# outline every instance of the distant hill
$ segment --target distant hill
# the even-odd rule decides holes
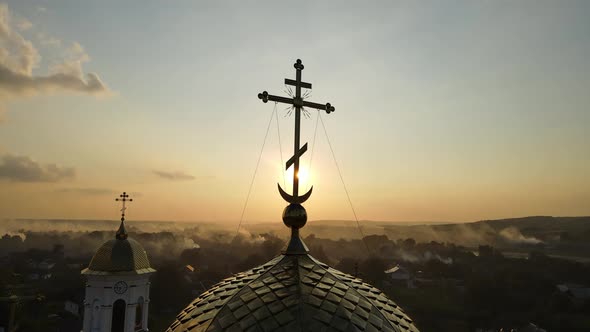
[[[504,228],[509,226],[513,226],[523,229],[554,230],[569,230],[573,231],[587,229],[590,224],[590,216],[572,217],[534,216],[494,220],[487,220],[476,222],[477,223],[483,223],[495,228]]]
[[[369,235],[373,234],[386,235],[392,240],[412,238],[420,242],[428,242],[433,241],[454,243],[474,247],[483,244],[498,246],[511,246],[515,244],[530,245],[541,243],[581,242],[587,240],[590,244],[590,217],[567,217],[533,216],[529,217],[479,221],[466,223],[440,222],[400,222],[360,221],[363,235]],[[303,237],[312,234],[321,238],[342,239],[357,239],[361,236],[355,221],[346,220],[310,220],[302,231]],[[286,231],[282,223],[259,223],[243,225],[252,233],[267,232],[285,233]]]
[[[466,223],[361,221],[362,234],[366,236],[371,234],[386,235],[392,240],[412,238],[420,242],[447,242],[470,246],[485,244],[499,246],[519,244],[528,245],[542,243],[556,245],[590,243],[590,216],[572,217],[532,216],[528,217],[488,220]],[[99,230],[108,231],[116,229],[119,221],[95,220],[68,220],[8,219],[0,223],[0,235],[20,233],[22,231],[64,231],[85,232]],[[190,228],[197,228],[203,231],[231,234],[235,234],[235,224],[225,223],[195,222],[137,221],[130,220],[127,225],[132,231],[156,233],[162,231],[179,231]],[[355,221],[347,220],[310,220],[302,231],[304,237],[313,234],[317,237],[333,239],[359,239],[361,235]],[[257,223],[247,222],[243,223],[241,229],[251,233],[275,233],[286,236],[288,232],[280,220],[274,222]]]

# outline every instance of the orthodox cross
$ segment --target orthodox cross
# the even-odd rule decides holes
[[[310,197],[313,187],[313,185],[308,192],[299,197],[299,181],[298,174],[299,170],[300,158],[307,150],[307,142],[300,148],[300,125],[301,111],[304,107],[308,107],[326,111],[328,114],[336,110],[330,103],[322,104],[311,102],[304,100],[301,94],[301,88],[312,89],[311,83],[302,82],[301,78],[304,67],[301,60],[299,58],[294,65],[296,72],[296,80],[285,79],[284,83],[295,87],[295,96],[291,98],[271,95],[266,91],[257,95],[264,103],[271,101],[292,105],[295,109],[295,121],[294,144],[294,154],[286,163],[286,171],[292,165],[294,166],[293,181],[293,195],[290,195],[283,190],[278,183],[278,189],[282,197],[288,202],[294,204],[300,204],[304,202]]]
[[[115,199],[116,201],[120,201],[122,202],[121,215],[121,221],[123,222],[125,218],[126,202],[130,202],[134,200],[128,197],[130,196],[124,192],[118,196],[120,197]]]

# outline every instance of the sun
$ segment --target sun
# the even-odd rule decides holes
[[[299,183],[300,187],[304,187],[310,185],[309,181],[311,181],[310,177],[311,175],[308,168],[304,166],[300,165],[299,171],[297,175],[299,180]],[[291,167],[284,173],[285,179],[287,180],[287,184],[291,182],[293,178],[293,171],[294,173],[293,167]]]
[[[307,184],[307,183],[309,179],[309,172],[308,168],[304,167],[300,167],[299,171],[297,175],[301,184]]]

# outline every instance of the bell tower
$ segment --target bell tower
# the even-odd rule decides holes
[[[85,292],[84,309],[83,332],[125,332],[148,331],[149,290],[150,286],[149,276],[156,271],[151,268],[146,252],[140,243],[129,237],[125,228],[125,218],[126,202],[132,201],[124,191],[116,200],[122,203],[122,213],[120,226],[114,238],[106,242],[98,249],[87,268],[80,272],[87,279]]]

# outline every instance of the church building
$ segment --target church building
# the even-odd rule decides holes
[[[149,278],[155,271],[150,265],[146,252],[139,242],[129,237],[125,228],[125,202],[133,200],[124,192],[117,200],[123,203],[121,222],[114,238],[106,242],[97,250],[88,267],[81,272],[86,278],[86,283],[84,307],[83,332],[125,332],[148,331],[148,315],[150,282]]]

